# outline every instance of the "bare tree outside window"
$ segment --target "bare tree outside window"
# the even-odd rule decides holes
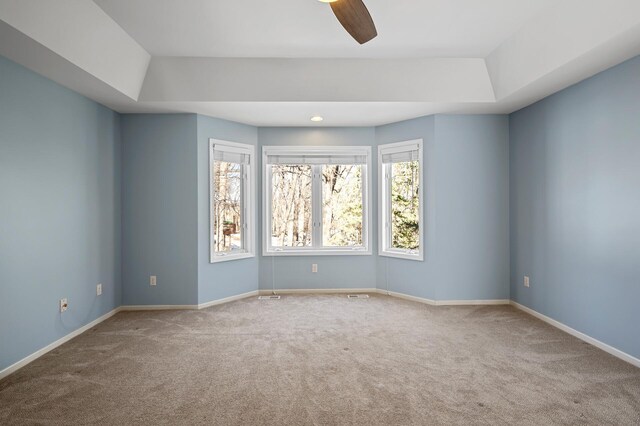
[[[335,247],[363,246],[363,204],[362,165],[325,165],[322,169],[322,193],[323,245]]]
[[[301,247],[312,246],[312,168],[308,165],[272,165],[272,197],[271,201],[272,207],[272,247]]]
[[[242,176],[243,168],[242,164],[215,160],[213,172],[214,196],[213,205],[214,213],[214,246],[215,252],[222,253],[243,250],[243,240],[242,229],[243,219],[242,214],[243,208],[242,204],[243,194]]]
[[[419,221],[419,207],[420,203],[419,196],[419,190],[420,174],[418,161],[409,161],[407,162],[399,162],[391,164],[391,222],[392,248],[414,250],[419,249],[420,242]]]

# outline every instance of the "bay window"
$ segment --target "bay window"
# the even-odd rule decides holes
[[[210,262],[215,262],[231,260],[255,256],[253,248],[253,214],[252,201],[254,197],[252,179],[255,159],[253,146],[249,145],[210,139],[210,244]]]
[[[370,254],[370,162],[371,152],[370,147],[264,147],[263,151],[264,243],[264,255],[361,254]]]
[[[422,139],[379,146],[378,154],[379,162],[379,206],[379,255],[417,260],[423,260],[423,231],[422,214],[423,208],[422,169]]]

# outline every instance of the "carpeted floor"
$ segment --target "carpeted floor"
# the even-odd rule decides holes
[[[460,307],[434,307],[379,295],[363,300],[349,300],[343,295],[318,295],[310,296],[285,296],[280,301],[259,301],[253,298],[198,311],[123,312],[53,351],[0,382],[0,424],[119,424],[319,425],[544,424],[640,425],[640,370],[508,306]]]

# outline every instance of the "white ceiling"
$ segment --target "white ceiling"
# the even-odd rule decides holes
[[[342,28],[334,16],[328,4],[312,0],[96,0],[94,1],[153,56],[240,57],[302,57],[306,58],[405,57],[484,57],[529,20],[560,0],[365,0],[378,29],[378,37],[363,46],[358,45]]]
[[[309,126],[311,115],[322,114],[326,119],[318,126],[373,126],[436,113],[510,113],[640,53],[640,0],[365,0],[378,27],[379,37],[361,47],[340,27],[327,4],[309,0],[0,0],[0,54],[119,112],[188,112],[208,115],[260,126]]]

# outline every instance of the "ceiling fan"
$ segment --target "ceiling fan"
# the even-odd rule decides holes
[[[362,0],[318,0],[325,3],[329,3],[335,16],[348,33],[360,44],[366,43],[377,36],[377,31],[371,15]]]

